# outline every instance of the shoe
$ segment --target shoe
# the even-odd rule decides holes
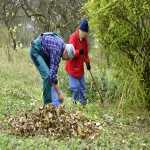
[[[83,108],[87,107],[86,106],[86,102],[85,104],[82,104]]]
[[[73,101],[73,104],[77,104],[77,102],[75,101]]]

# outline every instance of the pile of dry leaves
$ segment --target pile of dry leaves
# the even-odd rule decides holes
[[[84,117],[78,113],[76,112],[72,113],[68,113],[66,112],[64,107],[60,106],[56,107],[52,104],[48,104],[42,106],[35,109],[28,115],[23,115],[20,117],[15,116],[9,117],[8,117],[6,121],[11,132],[12,133],[16,135],[30,136],[34,136],[36,134],[40,134],[57,137],[58,138],[63,138],[78,137],[84,139],[93,139],[99,135],[100,123],[97,123],[90,120]]]

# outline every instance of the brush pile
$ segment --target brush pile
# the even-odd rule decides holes
[[[29,136],[33,136],[37,134],[39,134],[56,137],[57,138],[67,139],[73,137],[78,137],[84,139],[93,139],[99,135],[100,125],[100,123],[94,122],[86,118],[80,114],[76,112],[72,113],[68,113],[66,112],[64,107],[62,106],[56,107],[52,104],[48,104],[36,108],[28,115],[24,114],[24,115],[18,117],[16,116],[8,117],[6,121],[10,130],[10,132],[16,135]]]

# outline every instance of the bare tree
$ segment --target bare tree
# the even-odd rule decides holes
[[[50,0],[2,0],[1,4],[0,5],[0,21],[1,25],[6,28],[9,33],[10,38],[10,42],[15,50],[17,46],[17,42],[21,42],[22,41],[26,45],[34,38],[38,35],[43,32],[47,32],[51,31],[56,32],[62,36],[64,38],[65,42],[68,42],[68,39],[71,33],[75,31],[79,24],[83,16],[79,13],[80,8],[82,7],[84,3],[79,0]]]
[[[78,21],[81,20],[81,14],[79,14],[79,9],[82,7],[83,3],[78,0],[54,0],[48,1],[50,0],[32,0],[34,1],[28,0],[21,0],[21,6],[24,11],[28,17],[35,17],[36,21],[36,22],[40,28],[38,34],[41,30],[41,32],[54,31],[58,33],[62,36],[63,36],[66,41],[67,41],[69,36],[77,27],[79,23]]]
[[[21,8],[20,5],[19,5],[17,0],[1,0],[0,9],[0,21],[3,26],[6,27],[7,31],[8,30],[10,37],[13,47],[13,49],[16,49],[16,40],[14,35],[15,27],[16,29],[15,25],[15,22],[17,17],[16,17],[19,10]]]

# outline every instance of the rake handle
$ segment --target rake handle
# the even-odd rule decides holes
[[[99,89],[97,84],[92,74],[91,70],[89,70],[90,73],[96,87],[97,91],[99,94],[101,103],[103,104],[104,102]],[[84,57],[85,63],[88,63],[86,61],[85,54]]]
[[[94,82],[98,93],[99,93],[101,103],[103,104],[104,102],[99,89],[97,84],[93,76],[91,71],[89,69],[89,71]]]

